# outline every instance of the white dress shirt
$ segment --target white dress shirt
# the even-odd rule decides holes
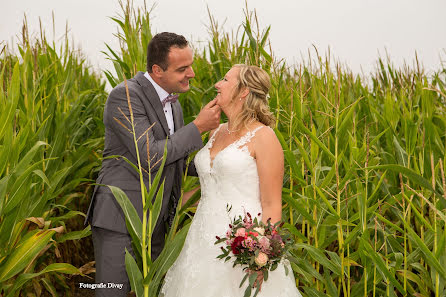
[[[170,134],[171,136],[174,132],[174,124],[172,110],[171,103],[167,102],[163,108],[168,125]],[[149,80],[155,89],[159,97],[160,101],[161,101],[166,98],[169,94],[168,92],[167,92],[155,82],[148,72],[145,72],[144,76]]]

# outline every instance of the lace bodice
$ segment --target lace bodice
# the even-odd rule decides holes
[[[199,203],[210,211],[207,205],[213,204],[212,210],[221,212],[223,209],[223,215],[228,217],[225,210],[227,204],[232,206],[232,215],[243,214],[245,210],[250,211],[252,215],[256,215],[261,211],[259,187],[259,180],[256,163],[256,160],[251,156],[247,146],[248,142],[253,138],[256,132],[264,126],[261,126],[247,133],[238,140],[232,143],[217,153],[212,161],[210,152],[217,135],[222,125],[220,125],[206,145],[195,157],[195,164],[200,180],[202,197]]]

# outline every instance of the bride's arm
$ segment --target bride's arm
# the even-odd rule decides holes
[[[265,224],[270,217],[273,224],[281,220],[282,214],[282,192],[284,169],[284,156],[282,148],[273,130],[264,128],[256,132],[254,147],[260,186],[260,194],[262,209],[262,220]]]
[[[183,195],[182,204],[182,208],[186,203],[193,195],[196,191],[200,189],[200,186],[197,187],[189,191],[184,193]],[[197,202],[192,206],[197,206],[198,204],[198,200]]]

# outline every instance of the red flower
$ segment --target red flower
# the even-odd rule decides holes
[[[242,246],[242,242],[244,241],[244,237],[241,236],[237,236],[234,240],[232,244],[231,243],[231,248],[234,255],[240,254],[240,249]]]
[[[255,235],[253,236],[258,237],[258,232],[255,232],[249,231],[250,232],[247,234],[251,235]]]

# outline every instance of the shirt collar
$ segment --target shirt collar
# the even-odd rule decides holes
[[[152,84],[156,91],[159,97],[160,101],[161,101],[166,98],[169,94],[169,93],[165,91],[162,87],[157,84],[149,74],[148,72],[145,72],[144,75]]]

